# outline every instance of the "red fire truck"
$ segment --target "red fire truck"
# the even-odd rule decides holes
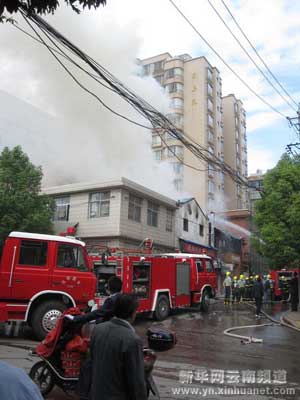
[[[300,273],[299,269],[282,269],[280,270],[274,270],[270,272],[271,278],[273,280],[274,284],[274,298],[280,300],[288,300],[289,296],[290,280],[292,279],[294,272]]]
[[[123,282],[123,292],[135,293],[139,298],[140,305],[139,312],[152,312],[157,320],[162,320],[168,316],[171,309],[189,306],[198,306],[204,311],[208,311],[210,298],[214,298],[217,287],[217,275],[214,269],[214,264],[212,258],[204,254],[168,253],[170,254],[138,254],[132,255],[121,253],[108,256],[91,256],[98,279],[98,289],[99,303],[102,303],[106,295],[106,284],[110,276],[115,275],[119,276]]]
[[[57,319],[66,308],[76,306],[84,309],[90,299],[94,299],[96,286],[96,279],[84,243],[76,239],[58,236],[16,232],[12,232],[8,237],[4,245],[0,262],[0,321],[25,321],[32,327],[37,338],[42,339],[55,325]]]

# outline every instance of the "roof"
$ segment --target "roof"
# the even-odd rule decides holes
[[[177,208],[176,201],[170,198],[148,188],[123,177],[119,179],[115,179],[107,181],[86,183],[76,183],[46,188],[42,188],[42,192],[49,195],[58,195],[75,193],[86,192],[94,192],[98,190],[108,190],[112,189],[121,188],[129,189],[132,193],[153,199],[157,200],[162,203],[166,204],[168,207],[176,209]]]
[[[189,198],[183,198],[179,200],[178,201],[179,206],[184,205],[193,201],[196,203],[197,207],[198,207],[205,218],[208,219],[208,217],[202,209],[195,197],[191,197]]]
[[[78,245],[85,246],[85,243],[79,240],[68,237],[53,235],[49,235],[36,233],[18,232],[14,231],[9,234],[9,237],[19,238],[30,239],[42,240],[51,241],[61,242],[65,243],[69,243]]]

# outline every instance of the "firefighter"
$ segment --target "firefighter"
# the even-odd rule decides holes
[[[249,276],[246,276],[245,279],[244,297],[245,300],[249,300]]]
[[[238,281],[239,291],[239,297],[238,301],[243,301],[243,300],[245,296],[245,281],[243,273],[242,275],[241,273]]]
[[[254,280],[252,274],[249,278],[249,287],[248,298],[251,302],[254,298],[254,295],[253,290]]]
[[[240,295],[239,287],[238,283],[237,276],[235,276],[233,277],[232,286],[232,303],[233,305],[236,301],[238,304]]]
[[[225,291],[224,304],[230,304],[231,288],[232,281],[230,276],[230,272],[226,272],[226,276],[223,283],[224,291]]]
[[[289,283],[285,276],[281,276],[281,284],[282,298],[283,301],[287,301],[289,297]]]
[[[271,293],[271,286],[272,280],[270,275],[269,274],[266,277],[265,281],[264,279],[264,303],[267,303],[273,300],[270,299],[272,298]]]

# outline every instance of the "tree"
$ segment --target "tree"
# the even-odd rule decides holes
[[[28,10],[29,13],[33,12],[37,14],[43,14],[54,13],[59,6],[59,0],[0,0],[0,18],[5,11],[11,14],[15,13],[21,8]],[[64,0],[66,4],[72,8],[78,14],[80,10],[78,6],[82,8],[97,8],[101,5],[105,5],[107,0]]]
[[[271,269],[287,267],[299,267],[300,257],[300,247],[299,243],[300,233],[300,156],[292,157],[284,154],[276,167],[268,172],[265,176],[263,184],[263,191],[262,198],[256,202],[254,220],[260,235],[260,240],[256,239],[254,245],[261,254],[269,258],[272,262]]]
[[[7,235],[14,230],[41,233],[53,233],[52,222],[52,217],[54,209],[54,200],[48,196],[40,193],[41,188],[42,174],[41,167],[37,167],[32,164],[27,156],[22,150],[19,145],[11,150],[6,147],[0,155],[0,250]]]

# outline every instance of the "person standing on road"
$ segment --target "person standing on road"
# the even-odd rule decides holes
[[[230,304],[231,290],[232,281],[230,275],[230,271],[226,272],[226,278],[224,280],[223,285],[225,293],[224,300],[224,304]]]
[[[261,309],[264,292],[264,289],[262,281],[260,276],[258,276],[258,277],[255,281],[253,287],[253,292],[255,301],[256,309],[256,315],[255,313],[256,318],[260,318],[261,316]]]
[[[245,284],[244,275],[242,274],[241,273],[238,281],[239,289],[239,297],[238,301],[243,301],[245,296]]]
[[[264,283],[264,303],[269,303],[267,302],[271,301],[271,277],[272,276],[268,275],[267,276]]]
[[[115,316],[110,321],[99,324],[95,327],[91,341],[91,348],[90,348],[92,368],[92,383],[90,400],[147,400],[147,395],[144,372],[143,350],[142,341],[136,334],[132,325],[135,318],[138,306],[138,300],[134,295],[126,294],[121,294],[116,301],[114,311]]]
[[[25,372],[25,371],[21,369],[0,360],[0,400],[44,400],[38,388]]]
[[[290,282],[290,286],[291,304],[291,311],[298,311],[299,296],[298,287],[298,276],[297,272],[294,272],[293,277]]]
[[[233,305],[236,301],[238,304],[239,300],[239,296],[240,298],[239,291],[239,287],[238,283],[237,276],[235,276],[233,277],[232,288],[232,303]]]

